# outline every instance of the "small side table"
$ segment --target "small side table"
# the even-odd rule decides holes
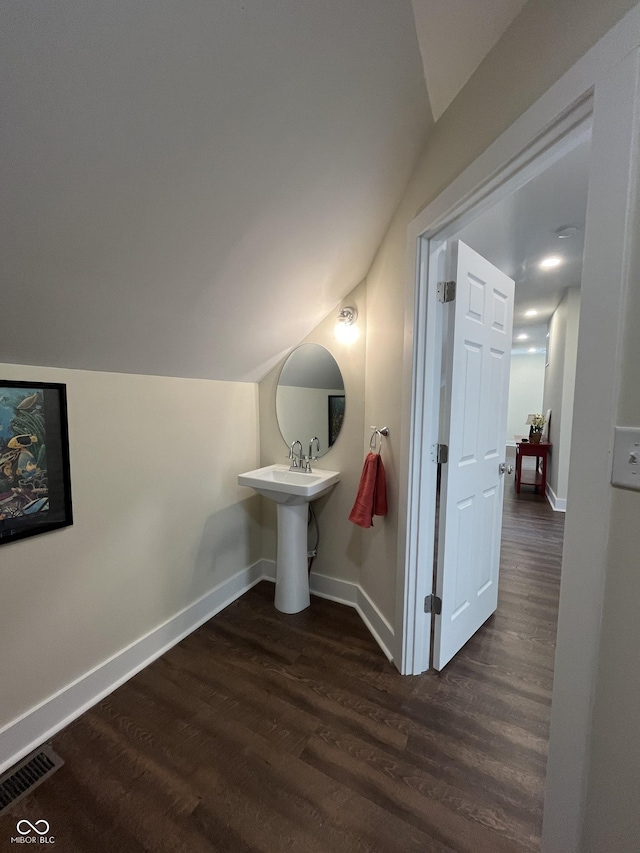
[[[516,437],[516,492],[520,495],[521,485],[531,485],[544,496],[546,495],[546,482],[548,453],[552,445],[548,442],[543,442],[535,443],[525,440],[521,437]],[[531,456],[536,457],[536,465],[533,475],[533,479],[523,479],[522,470],[522,458],[525,456]],[[529,472],[525,472],[525,476],[529,477]]]

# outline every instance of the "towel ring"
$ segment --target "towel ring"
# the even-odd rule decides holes
[[[376,453],[380,454],[382,447],[382,436],[387,437],[389,434],[389,427],[384,427],[379,429],[375,426],[371,426],[372,434],[370,440],[370,448],[372,452],[376,452],[377,438],[380,437],[379,446]]]

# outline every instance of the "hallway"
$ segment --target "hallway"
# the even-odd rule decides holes
[[[9,850],[17,819],[48,820],[60,853],[244,851],[334,851],[514,853],[539,850],[564,516],[553,512],[544,500],[523,494],[516,500],[511,477],[506,484],[499,610],[441,673],[404,678],[386,661],[354,610],[316,597],[307,611],[288,617],[272,607],[273,586],[261,583],[56,736],[52,743],[67,764],[49,780],[0,819],[0,851]]]

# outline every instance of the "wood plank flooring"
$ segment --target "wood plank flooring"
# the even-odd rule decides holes
[[[353,609],[314,597],[308,611],[288,617],[273,609],[273,586],[263,582],[53,738],[54,747],[67,761],[62,769],[0,819],[0,850],[9,850],[17,819],[49,821],[57,853],[86,853],[291,851],[348,853],[352,851],[502,853],[539,850],[564,518],[542,500],[525,494],[516,499],[511,481],[506,488],[499,609],[442,673],[403,678],[386,660]]]

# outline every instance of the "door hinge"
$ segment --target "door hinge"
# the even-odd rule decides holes
[[[434,594],[430,594],[425,597],[424,604],[424,609],[425,613],[432,613],[436,615],[440,615],[442,611],[442,599]]]
[[[435,459],[436,463],[440,464],[444,464],[448,462],[448,445],[444,444],[437,444],[436,447]]]
[[[437,283],[437,297],[439,302],[444,303],[454,302],[456,294],[456,282],[452,280],[453,281],[441,281]]]

